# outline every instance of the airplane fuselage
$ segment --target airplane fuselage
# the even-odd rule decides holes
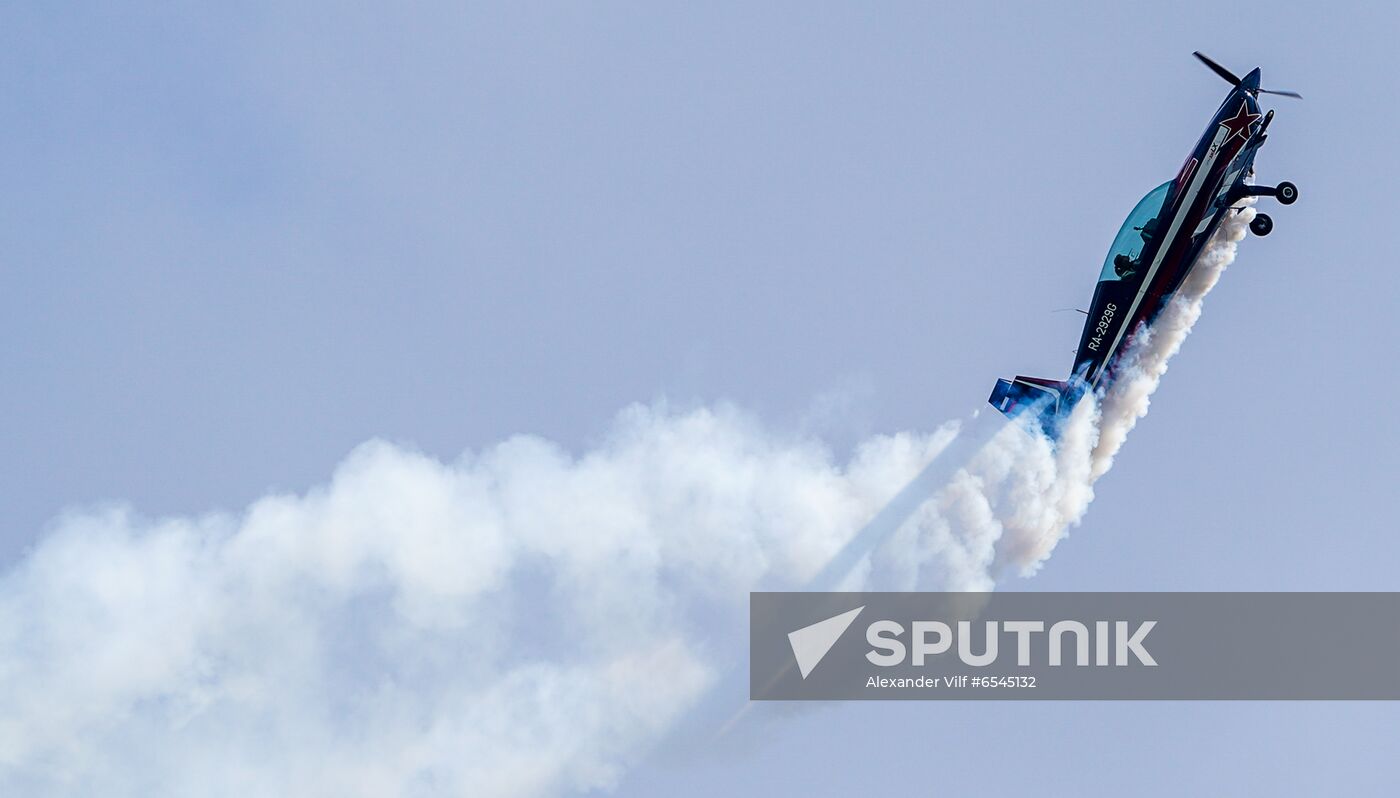
[[[1100,387],[1117,362],[1133,332],[1143,325],[1150,325],[1185,279],[1204,246],[1239,197],[1233,190],[1250,173],[1257,147],[1263,142],[1261,116],[1256,98],[1242,88],[1229,95],[1165,193],[1160,210],[1154,214],[1155,234],[1143,243],[1123,277],[1110,272],[1109,264],[1095,290],[1072,372],[1089,389]]]
[[[1256,69],[1241,79],[1198,53],[1199,58],[1234,85],[1174,178],[1151,190],[1133,209],[1115,237],[1096,285],[1069,379],[1062,381],[1021,376],[997,381],[988,402],[1010,418],[1032,409],[1046,434],[1054,438],[1059,423],[1083,395],[1107,391],[1135,333],[1151,327],[1190,273],[1208,240],[1240,199],[1249,196],[1275,196],[1285,205],[1297,199],[1297,187],[1286,181],[1272,187],[1248,184],[1257,151],[1264,141],[1273,113],[1261,114],[1258,101],[1260,70]],[[1266,235],[1272,227],[1272,219],[1260,213],[1249,226],[1258,235]]]

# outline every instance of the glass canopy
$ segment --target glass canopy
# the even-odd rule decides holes
[[[1137,204],[1127,218],[1114,240],[1100,276],[1100,281],[1125,279],[1138,275],[1149,265],[1141,262],[1141,254],[1147,243],[1163,232],[1160,228],[1165,222],[1160,219],[1165,201],[1175,180],[1162,184],[1151,191]]]

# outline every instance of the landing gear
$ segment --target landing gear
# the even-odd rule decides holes
[[[1273,230],[1273,223],[1271,217],[1263,213],[1258,213],[1249,225],[1251,232],[1260,237],[1266,236]]]
[[[1298,199],[1298,189],[1296,185],[1290,182],[1284,181],[1275,186],[1263,186],[1251,184],[1239,183],[1234,186],[1227,195],[1227,200],[1231,205],[1246,197],[1275,197],[1282,205],[1291,205]]]

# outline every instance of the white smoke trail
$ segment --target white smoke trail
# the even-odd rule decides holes
[[[1009,570],[1026,576],[1037,571],[1069,529],[1080,522],[1093,499],[1095,482],[1111,468],[1113,460],[1132,428],[1147,413],[1151,395],[1201,313],[1204,298],[1233,259],[1255,213],[1250,198],[1225,219],[1205,247],[1185,281],[1149,331],[1138,333],[1130,344],[1116,378],[1103,397],[1090,397],[1076,406],[1062,430],[1058,447],[1018,425],[1008,425],[994,436],[940,492],[920,508],[872,557],[871,587],[911,589],[931,584],[959,590],[990,590],[999,575]]]
[[[31,795],[541,795],[609,787],[738,656],[717,632],[741,628],[748,590],[809,584],[864,525],[949,444],[959,428],[872,438],[841,465],[821,443],[776,436],[732,408],[683,412],[639,406],[622,413],[605,444],[578,458],[538,438],[518,437],[448,465],[390,443],[369,442],[347,457],[328,484],[302,496],[267,496],[241,514],[149,520],[119,508],[62,517],[23,560],[0,578],[0,793]],[[1228,221],[1153,334],[1136,342],[1131,367],[1099,405],[1081,402],[1057,447],[1010,424],[1001,429],[880,544],[853,576],[853,585],[989,590],[1002,572],[1033,572],[1086,510],[1101,476],[1138,418],[1253,212],[1247,210]]]
[[[1248,198],[1238,205],[1239,211],[1228,215],[1205,248],[1185,281],[1150,331],[1139,335],[1129,352],[1119,378],[1103,400],[1100,440],[1093,454],[1092,478],[1096,479],[1108,471],[1116,454],[1139,419],[1147,414],[1151,396],[1167,369],[1169,359],[1177,352],[1202,312],[1203,300],[1235,257],[1237,245],[1247,234],[1248,226],[1255,216],[1254,198]]]
[[[539,438],[519,437],[450,465],[380,441],[361,446],[339,467],[329,484],[305,495],[262,498],[240,516],[144,520],[121,509],[62,518],[27,558],[0,580],[0,795],[537,795],[604,787],[697,696],[732,652],[707,649],[707,613],[739,629],[748,591],[762,581],[795,587],[816,573],[846,539],[949,441],[953,431],[873,437],[840,466],[820,443],[777,437],[732,408],[686,412],[636,406],[622,414],[604,445],[577,459]]]

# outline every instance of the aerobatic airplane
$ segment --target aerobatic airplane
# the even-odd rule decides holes
[[[988,401],[1012,419],[1030,410],[1051,439],[1072,407],[1090,391],[1103,392],[1111,382],[1117,365],[1136,329],[1152,324],[1190,271],[1208,239],[1240,198],[1270,195],[1286,206],[1298,198],[1297,186],[1287,181],[1271,187],[1246,184],[1274,113],[1261,114],[1257,97],[1262,93],[1301,97],[1296,92],[1261,90],[1259,67],[1240,78],[1197,51],[1195,56],[1234,86],[1175,178],[1153,189],[1136,205],[1114,239],[1098,281],[1069,381],[1058,381],[1020,376],[1012,380],[999,379]],[[1272,218],[1260,212],[1249,225],[1253,233],[1262,237],[1272,231]]]

